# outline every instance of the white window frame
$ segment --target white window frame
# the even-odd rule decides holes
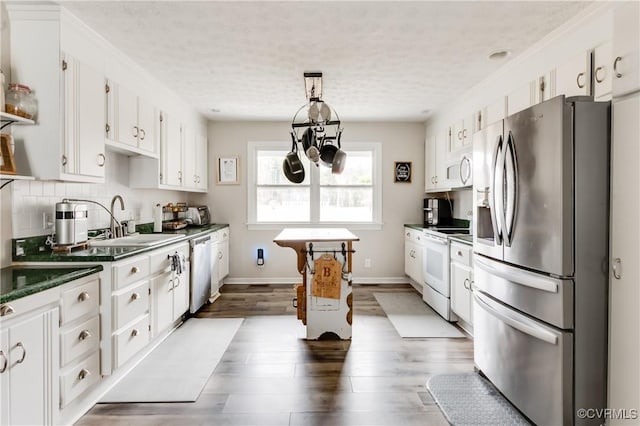
[[[292,148],[290,142],[254,142],[250,141],[247,145],[247,226],[249,230],[277,230],[287,227],[346,227],[353,229],[378,230],[382,228],[382,144],[378,142],[349,142],[346,151],[373,151],[373,170],[372,183],[373,191],[372,222],[320,222],[319,218],[320,186],[319,181],[320,175],[318,167],[308,165],[305,155],[300,151],[301,158],[305,163],[305,172],[310,174],[310,207],[311,217],[309,222],[257,222],[257,180],[256,167],[257,159],[256,152],[262,150],[282,150],[286,152]],[[348,156],[345,168],[349,167]]]

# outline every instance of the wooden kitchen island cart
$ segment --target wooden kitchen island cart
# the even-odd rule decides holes
[[[302,276],[302,284],[297,287],[297,296],[294,300],[299,319],[306,325],[306,336],[307,340],[330,339],[351,339],[352,331],[353,300],[351,275],[352,269],[353,241],[359,241],[358,237],[345,228],[286,228],[273,240],[278,246],[294,248],[297,254],[297,270]]]

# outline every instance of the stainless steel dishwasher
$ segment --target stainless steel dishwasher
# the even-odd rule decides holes
[[[208,235],[203,237],[197,238],[190,240],[190,261],[191,269],[190,292],[190,313],[194,313],[209,299],[211,291],[211,245],[210,243],[211,237]]]

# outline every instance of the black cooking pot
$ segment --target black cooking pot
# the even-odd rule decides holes
[[[338,149],[339,148],[327,141],[321,146],[320,152],[320,163],[327,167],[332,167],[333,160]]]
[[[297,184],[303,182],[305,177],[305,173],[303,165],[298,155],[298,150],[296,141],[295,136],[292,131],[292,148],[283,161],[283,172],[286,178],[293,183]]]

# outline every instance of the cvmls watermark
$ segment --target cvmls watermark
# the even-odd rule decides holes
[[[600,408],[596,409],[592,408],[579,408],[576,412],[577,417],[583,419],[592,419],[615,420],[634,420],[640,418],[638,409],[628,409],[624,408],[620,409],[608,408]]]

